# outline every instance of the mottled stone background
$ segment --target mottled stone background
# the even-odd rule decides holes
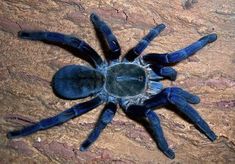
[[[0,7],[0,136],[0,163],[131,163],[235,163],[235,0],[229,0],[118,0],[24,0],[0,0]],[[71,101],[61,100],[53,94],[50,84],[53,74],[64,65],[77,63],[87,65],[87,63],[75,57],[61,48],[38,42],[20,40],[15,36],[20,29],[35,30],[44,30],[62,32],[68,34],[73,34],[82,38],[103,55],[92,25],[89,20],[89,15],[93,12],[98,13],[112,28],[122,46],[122,54],[126,52],[156,24],[165,23],[168,27],[158,38],[154,40],[145,52],[163,52],[174,51],[187,45],[209,33],[216,32],[219,39],[193,56],[174,67],[179,73],[178,78],[175,82],[164,81],[165,86],[179,86],[200,96],[202,102],[195,107],[219,137],[213,144],[191,124],[174,112],[163,108],[156,111],[160,116],[165,134],[170,146],[176,152],[176,159],[170,160],[161,153],[145,129],[137,123],[126,118],[123,112],[119,110],[112,124],[107,127],[97,142],[85,153],[78,152],[79,146],[92,129],[99,114],[102,106],[85,115],[70,121],[62,125],[49,130],[39,132],[28,137],[12,140],[6,138],[7,131],[20,128],[24,125],[28,125],[43,118],[52,116],[75,104],[85,100]]]

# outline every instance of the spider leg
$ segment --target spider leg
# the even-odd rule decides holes
[[[160,92],[161,92],[161,91],[163,88],[163,84],[160,82],[153,80],[149,80],[148,84],[148,88],[146,89],[146,93],[150,96],[154,95]]]
[[[116,37],[115,36],[112,32],[109,26],[94,13],[92,13],[90,17],[91,20],[97,31],[98,32],[100,32],[105,41],[107,45],[109,50],[108,49],[109,57],[108,55],[109,60],[118,60],[120,55],[121,55],[121,51],[120,46],[118,42]]]
[[[88,112],[93,109],[100,105],[102,102],[102,100],[98,97],[86,102],[78,104],[57,115],[56,116],[44,119],[32,125],[26,127],[20,130],[12,131],[7,134],[7,136],[9,139],[16,138],[29,135],[36,132],[40,130],[44,130],[50,128],[68,121],[69,120],[73,118],[81,115]]]
[[[158,54],[154,53],[148,54],[144,56],[143,57],[144,62],[152,64],[158,63],[156,64],[162,64],[166,65],[167,64],[171,64],[182,61],[195,53],[201,49],[208,44],[213,42],[217,39],[217,35],[215,34],[210,34],[208,35],[203,37],[197,41],[186,47],[180,50],[174,52],[163,54]]]
[[[100,117],[100,118],[96,124],[95,128],[92,131],[89,135],[87,139],[82,143],[80,147],[80,151],[84,151],[88,149],[98,138],[102,131],[112,120],[116,112],[116,110],[117,106],[113,103],[110,102],[105,105],[105,106]]]
[[[181,112],[189,118],[211,141],[214,141],[217,137],[213,131],[212,131],[208,125],[202,118],[195,109],[194,109],[187,103],[196,104],[200,102],[200,101],[199,97],[182,90],[182,89],[175,87],[171,87],[173,88],[166,88],[161,92],[155,96],[154,96],[148,100],[145,101],[144,104],[147,108],[154,108],[171,104],[175,106]]]
[[[217,137],[213,131],[212,131],[208,125],[202,118],[195,109],[193,109],[182,97],[173,94],[170,98],[171,103],[175,105],[180,112],[181,112],[189,118],[204,134],[212,141],[214,141]]]
[[[146,116],[148,119],[150,123],[151,129],[153,130],[154,136],[156,138],[154,138],[157,143],[159,147],[163,152],[165,155],[171,159],[174,159],[175,157],[175,155],[172,149],[170,149],[166,140],[164,136],[162,128],[160,124],[160,120],[156,113],[151,110],[149,110],[146,114]]]
[[[51,32],[35,31],[19,31],[18,36],[20,38],[29,40],[40,41],[61,46],[67,46],[73,50],[73,52],[77,52],[76,51],[83,55],[86,55],[85,58],[93,67],[96,67],[102,64],[103,62],[101,58],[96,52],[95,50],[88,45],[85,41],[81,40],[78,38],[71,36],[55,32]]]
[[[139,43],[134,47],[125,55],[124,60],[132,61],[139,56],[150,43],[152,40],[160,34],[160,32],[162,32],[166,26],[164,24],[160,24],[156,26],[151,29],[150,30],[148,34],[139,41]]]
[[[154,73],[156,73],[156,74],[172,81],[175,81],[177,76],[177,71],[171,67],[166,67],[154,65],[152,65],[150,66]]]
[[[175,157],[175,155],[172,149],[170,149],[166,140],[164,136],[164,134],[162,128],[160,124],[160,120],[156,113],[151,110],[152,109],[147,108],[144,106],[135,105],[131,105],[127,108],[126,113],[131,116],[138,117],[144,116],[149,122],[151,130],[152,130],[154,139],[157,144],[159,148],[165,155],[171,159],[174,159]]]

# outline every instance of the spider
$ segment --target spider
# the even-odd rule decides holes
[[[86,113],[104,103],[106,103],[94,128],[80,147],[80,151],[85,151],[95,142],[104,128],[112,121],[117,109],[117,103],[124,110],[125,114],[131,118],[142,118],[148,121],[154,140],[160,149],[167,157],[171,159],[175,158],[175,154],[168,144],[164,136],[159,117],[153,110],[162,106],[173,105],[176,110],[183,114],[203,133],[213,142],[217,137],[208,125],[198,113],[190,104],[198,104],[200,101],[199,97],[177,87],[170,87],[164,88],[161,79],[167,79],[172,81],[176,80],[177,72],[170,66],[187,58],[201,49],[209,43],[214,42],[217,38],[217,34],[210,34],[203,37],[197,41],[186,47],[177,51],[163,54],[152,53],[139,56],[155,37],[165,28],[164,24],[157,25],[150,30],[147,35],[140,40],[137,45],[128,51],[122,59],[119,59],[121,54],[121,49],[116,38],[107,24],[93,12],[90,18],[94,26],[99,37],[106,46],[108,55],[105,62],[85,41],[75,37],[55,32],[31,31],[18,31],[19,38],[37,41],[42,41],[48,43],[62,46],[66,46],[84,56],[83,58],[91,65],[90,67],[78,65],[71,65],[65,66],[56,72],[52,80],[52,87],[56,95],[65,99],[72,100],[84,98],[92,96],[91,100],[76,105],[68,109],[53,117],[44,119],[34,124],[15,131],[8,132],[7,137],[11,139],[26,136],[41,130],[44,130],[59,125],[73,118]]]

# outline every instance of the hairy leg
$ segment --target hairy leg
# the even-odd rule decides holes
[[[174,52],[163,54],[158,54],[154,53],[148,54],[144,56],[143,57],[144,62],[152,64],[163,64],[163,65],[167,64],[171,64],[182,61],[195,53],[204,47],[208,44],[213,42],[217,39],[217,35],[215,34],[210,34],[208,35],[203,37],[197,41],[186,47],[180,50]]]
[[[149,110],[146,114],[146,116],[148,119],[150,123],[151,129],[152,129],[154,134],[154,138],[157,143],[158,147],[162,150],[165,155],[171,159],[174,159],[175,157],[175,155],[172,149],[170,149],[164,136],[162,128],[160,124],[160,120],[156,113],[155,113],[151,110]]]
[[[100,105],[102,102],[102,100],[98,97],[95,98],[89,101],[82,103],[76,105],[57,115],[53,117],[47,118],[42,120],[37,123],[34,124],[26,127],[20,130],[13,131],[8,133],[7,136],[7,137],[11,139],[26,136],[32,134],[40,130],[44,130],[58,125],[68,121],[69,120],[73,118],[81,115],[88,112],[93,109]]]
[[[84,151],[88,149],[98,138],[103,130],[112,120],[116,112],[116,108],[117,108],[115,104],[110,102],[106,104],[100,117],[100,118],[96,124],[95,127],[89,135],[87,139],[82,143],[80,147],[80,151]]]
[[[155,37],[157,37],[160,33],[161,32],[164,30],[165,26],[164,24],[160,24],[156,26],[151,29],[150,30],[148,34],[140,40],[138,44],[134,47],[125,55],[124,60],[132,61],[139,56]]]
[[[162,128],[160,124],[160,120],[156,113],[151,110],[152,109],[147,108],[144,106],[134,105],[130,105],[126,110],[127,115],[131,116],[132,117],[145,117],[148,121],[153,134],[153,137],[159,148],[165,155],[171,159],[174,159],[175,155],[174,153],[169,147],[165,138]]]
[[[93,66],[96,67],[102,64],[103,62],[101,58],[96,52],[93,48],[90,47],[87,43],[80,39],[75,37],[59,33],[55,32],[51,32],[35,31],[21,31],[18,33],[18,37],[24,39],[38,41],[43,41],[47,43],[64,46],[64,45],[68,46],[73,49],[84,55],[85,54],[89,63]]]
[[[173,94],[170,98],[171,103],[175,105],[180,112],[181,112],[191,120],[211,141],[214,141],[217,137],[213,131],[212,131],[208,125],[202,118],[195,109],[193,109],[182,97]]]
[[[211,141],[214,141],[217,137],[214,132],[210,129],[208,125],[202,118],[195,109],[192,108],[188,103],[194,104],[198,104],[200,101],[199,97],[176,87],[171,87],[173,88],[166,88],[160,93],[150,99],[145,101],[144,104],[147,108],[154,108],[171,104],[172,105],[173,105],[181,112],[191,120]]]
[[[156,65],[152,65],[150,66],[154,73],[156,73],[156,74],[172,81],[175,81],[177,76],[177,74],[176,70],[171,67],[167,67]]]
[[[100,32],[104,39],[108,47],[109,51],[109,60],[117,60],[121,54],[121,50],[118,42],[116,37],[115,36],[112,32],[109,26],[94,13],[92,13],[90,17],[91,20],[97,31],[98,32]]]

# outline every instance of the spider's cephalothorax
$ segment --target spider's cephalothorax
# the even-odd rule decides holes
[[[178,51],[162,54],[153,53],[140,56],[140,55],[153,39],[166,27],[163,23],[152,28],[149,32],[136,46],[129,50],[122,60],[118,60],[121,54],[121,50],[117,40],[108,25],[95,14],[91,14],[91,20],[95,27],[97,32],[100,33],[105,41],[109,55],[106,62],[102,60],[100,56],[86,43],[80,39],[71,36],[53,32],[31,31],[19,31],[19,37],[24,39],[44,41],[44,42],[62,46],[63,47],[67,46],[73,52],[82,56],[92,67],[73,65],[66,66],[60,69],[53,77],[52,84],[55,94],[62,98],[73,100],[93,96],[91,100],[76,105],[53,117],[44,119],[30,126],[24,128],[20,130],[14,131],[8,133],[8,138],[15,138],[29,135],[38,131],[50,128],[63,123],[73,118],[81,115],[95,108],[101,104],[106,103],[98,121],[95,126],[94,130],[90,134],[86,140],[81,145],[80,150],[84,151],[97,139],[101,132],[112,120],[116,112],[117,104],[121,106],[126,114],[131,118],[142,117],[148,119],[153,135],[154,139],[161,151],[167,156],[172,159],[175,157],[174,152],[169,147],[166,141],[161,127],[159,118],[153,109],[168,105],[172,105],[187,117],[213,142],[217,137],[207,124],[202,118],[189,104],[196,104],[200,102],[199,97],[177,87],[172,87],[164,88],[160,80],[164,79],[175,80],[177,73],[170,65],[181,61],[192,55],[196,52],[201,49],[209,43],[214,42],[217,38],[216,34],[210,34],[202,38],[188,46]]]
[[[139,66],[135,64],[130,64],[123,63],[119,64],[116,64],[108,68],[107,71],[105,85],[105,90],[110,94],[116,97],[122,98],[135,96],[140,94],[144,92],[146,81],[146,77],[145,70]]]

